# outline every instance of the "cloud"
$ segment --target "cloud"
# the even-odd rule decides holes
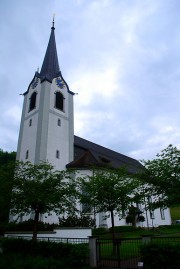
[[[1,94],[0,121],[0,147],[6,150],[16,150],[23,98],[19,94],[25,92],[38,66],[41,67],[49,37],[52,18],[52,14],[56,12],[55,21],[55,33],[61,71],[71,90],[79,94],[74,96],[75,120],[75,133],[80,136],[124,154],[140,159],[151,158],[170,143],[179,146],[180,98],[180,29],[179,12],[180,4],[178,0],[171,1],[157,0],[94,0],[90,1],[82,0],[56,0],[52,1],[44,0],[42,5],[41,1],[26,1],[18,0],[14,2],[8,0],[0,2],[0,7],[3,12],[0,18],[1,26],[0,31],[1,35],[0,52],[1,56],[0,73]]]

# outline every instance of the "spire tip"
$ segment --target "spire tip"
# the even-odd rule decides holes
[[[50,29],[55,29],[54,25],[55,21],[55,12],[53,15],[52,28]]]

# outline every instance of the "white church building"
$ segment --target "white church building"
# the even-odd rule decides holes
[[[56,47],[54,21],[53,23],[49,41],[42,66],[41,71],[36,72],[27,90],[24,94],[24,99],[17,151],[17,159],[24,162],[28,161],[36,165],[41,161],[47,161],[53,165],[56,170],[62,170],[70,168],[74,168],[88,175],[91,173],[90,166],[102,166],[107,163],[112,167],[117,168],[126,164],[130,173],[135,173],[141,165],[138,161],[134,159],[101,146],[74,135],[74,119],[73,98],[74,94],[69,88],[60,71]],[[154,226],[171,224],[171,219],[169,209],[156,209],[152,214],[148,211],[149,224]],[[105,219],[103,213],[96,216],[96,227],[111,227],[110,218]],[[125,219],[120,221],[116,216],[115,221],[115,226],[126,225]],[[54,215],[52,218],[44,219],[45,222],[54,222],[58,220]],[[138,225],[146,226],[146,221]],[[143,211],[143,204],[141,208]]]

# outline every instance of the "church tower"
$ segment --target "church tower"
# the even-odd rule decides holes
[[[64,170],[66,166],[69,162],[73,161],[74,135],[73,99],[74,93],[70,91],[68,86],[62,76],[59,66],[56,45],[55,36],[54,19],[53,22],[49,41],[44,59],[40,73],[36,72],[27,90],[24,94],[24,100],[17,151],[17,160],[25,162],[29,161],[34,164],[37,164],[41,161],[48,161],[58,170]]]

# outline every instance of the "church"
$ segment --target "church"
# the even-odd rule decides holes
[[[74,120],[73,99],[74,93],[71,91],[60,70],[56,46],[54,20],[53,22],[49,40],[43,63],[40,72],[36,72],[26,91],[24,93],[24,100],[20,127],[17,154],[17,160],[25,162],[28,161],[36,165],[41,161],[47,161],[53,165],[56,170],[62,170],[70,168],[74,168],[82,171],[88,175],[92,165],[100,167],[108,164],[115,168],[126,165],[130,173],[135,173],[141,165],[138,161],[134,159],[74,135]],[[169,209],[162,210],[158,209],[153,213],[153,225],[164,225],[171,224]],[[103,213],[96,216],[96,227],[110,227],[110,220],[105,218]],[[117,217],[115,221],[115,226],[126,225],[125,219],[120,221]],[[48,222],[54,222],[58,220],[53,215],[52,218],[48,218]],[[152,217],[149,212],[149,218]]]

